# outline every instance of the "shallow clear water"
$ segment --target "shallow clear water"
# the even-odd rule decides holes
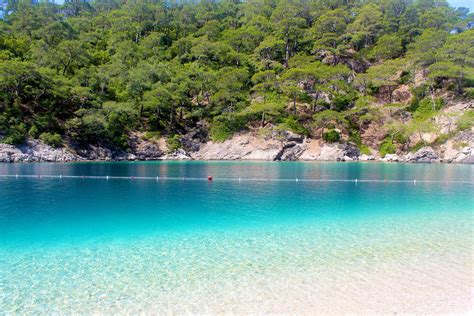
[[[338,163],[188,162],[137,162],[132,163],[18,164],[0,164],[0,174],[28,174],[192,177],[290,179],[348,179],[421,180],[447,181],[443,183],[398,183],[290,182],[164,181],[137,180],[0,178],[0,313],[149,312],[162,313],[231,312],[432,312],[467,311],[472,307],[474,235],[474,167],[467,165],[439,165]],[[448,181],[473,181],[469,183],[453,183]]]

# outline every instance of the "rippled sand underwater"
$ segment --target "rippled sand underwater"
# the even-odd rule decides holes
[[[24,179],[0,182],[0,314],[111,314],[282,313],[314,314],[369,313],[465,314],[473,310],[474,269],[474,201],[472,185],[442,184],[318,184],[284,183],[269,184],[183,183],[146,183],[126,181],[68,181]],[[465,179],[472,179],[471,169],[443,169],[439,177],[464,174]],[[366,175],[380,171],[370,169]]]
[[[243,230],[230,233],[203,233],[196,236],[178,235],[168,237],[97,243],[70,248],[58,246],[46,251],[42,248],[1,253],[1,283],[0,310],[6,313],[29,313],[33,314],[60,313],[235,313],[387,312],[392,313],[465,313],[472,309],[473,270],[473,240],[471,223],[462,221],[462,216],[444,212],[444,221],[429,219],[415,220],[393,226],[390,218],[383,222],[325,224],[316,228],[312,225],[287,227],[281,226],[266,230]]]

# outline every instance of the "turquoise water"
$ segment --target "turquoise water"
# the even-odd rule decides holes
[[[230,312],[335,312],[339,311],[410,312],[465,311],[472,305],[473,269],[474,184],[448,181],[474,181],[474,167],[467,165],[440,165],[333,163],[185,162],[137,162],[132,163],[18,164],[0,164],[0,174],[52,174],[57,175],[205,177],[212,175],[216,181],[165,181],[137,180],[0,178],[0,313],[42,313],[143,312],[166,313]],[[440,183],[384,183],[223,181],[218,178],[240,178],[272,179],[362,179],[447,181]]]

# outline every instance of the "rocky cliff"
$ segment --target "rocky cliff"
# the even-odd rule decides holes
[[[327,143],[322,141],[301,136],[287,131],[280,135],[262,136],[253,132],[238,134],[223,142],[203,142],[192,150],[179,149],[170,153],[163,138],[157,141],[148,141],[136,138],[129,150],[113,150],[97,146],[88,146],[87,148],[75,149],[71,147],[54,148],[35,140],[29,140],[24,145],[18,146],[0,144],[0,162],[60,162],[83,161],[157,160],[252,160],[275,161],[380,161],[393,162],[417,162],[430,163],[435,162],[458,163],[474,163],[474,130],[469,130],[461,133],[444,144],[435,148],[429,146],[423,147],[414,152],[399,152],[395,154],[388,154],[382,158],[378,153],[362,154],[354,143]]]

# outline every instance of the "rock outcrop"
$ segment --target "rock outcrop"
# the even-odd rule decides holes
[[[390,162],[400,162],[404,161],[404,159],[400,157],[396,154],[386,154],[385,157],[384,157],[380,159],[381,161]]]
[[[375,160],[375,157],[372,155],[370,155],[362,154],[359,158],[360,161],[371,161]]]
[[[218,143],[210,141],[200,146],[198,151],[191,153],[191,158],[199,160],[274,160],[276,156],[280,153],[282,146],[281,141],[273,139],[266,140],[252,135],[243,134],[241,135],[237,135],[232,138],[221,143]]]
[[[442,162],[455,163],[467,163],[471,164],[474,163],[474,131],[470,130],[459,133],[453,138],[449,140],[444,144],[440,146],[439,151],[442,157]]]
[[[438,155],[431,147],[427,146],[428,147],[423,147],[414,153],[411,153],[407,154],[406,159],[407,162],[428,163],[430,163],[435,162],[439,160],[439,156]]]
[[[35,140],[28,140],[25,144],[18,146],[14,146],[0,143],[0,162],[66,162],[84,160],[65,148],[54,148]]]
[[[358,147],[351,143],[329,143],[301,136],[288,131],[273,132],[264,136],[257,133],[245,133],[237,135],[221,143],[209,141],[203,143],[204,135],[194,133],[186,135],[182,141],[183,148],[170,153],[167,148],[165,139],[144,140],[140,135],[132,136],[128,150],[115,150],[99,146],[90,145],[85,148],[71,145],[69,147],[55,148],[44,144],[36,140],[28,140],[24,145],[16,146],[0,144],[0,162],[60,162],[93,160],[104,161],[137,160],[252,160],[279,161],[369,161],[378,160],[388,162],[404,162],[429,163],[436,162],[459,163],[474,163],[474,131],[468,130],[460,133],[442,145],[435,147],[423,147],[416,152],[405,155],[401,151],[396,154],[388,154],[383,158],[379,158],[373,155],[360,154]]]
[[[175,151],[175,152],[167,154],[163,156],[161,156],[159,160],[190,160],[192,159],[187,152],[182,149],[179,149]]]

